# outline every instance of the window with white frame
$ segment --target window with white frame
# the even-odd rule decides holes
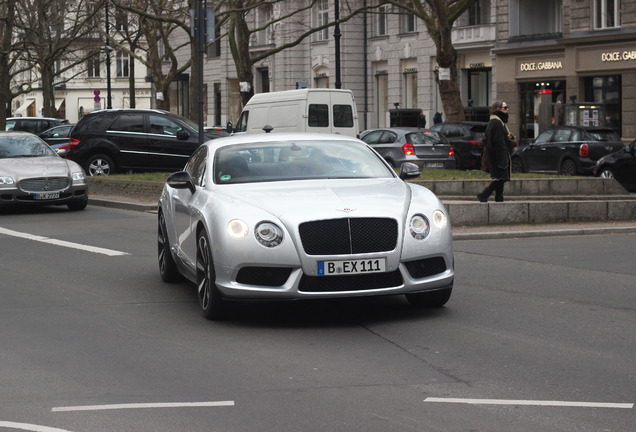
[[[594,28],[599,29],[619,27],[620,25],[620,0],[593,0],[594,14]]]
[[[325,25],[329,23],[329,19],[328,0],[318,0],[312,10],[312,19],[314,28],[319,27]],[[329,36],[329,29],[325,28],[313,34],[312,39],[314,41],[324,41],[328,40]]]
[[[388,6],[381,6],[376,9],[377,10],[369,15],[372,17],[372,30],[374,36],[382,36],[387,35],[387,24]]]
[[[271,19],[271,5],[265,5],[256,8],[254,12],[255,12],[255,19],[254,23],[256,28],[263,28],[252,35],[251,41],[251,45],[264,45],[272,43],[272,36],[271,32],[272,27],[268,25]]]
[[[90,78],[99,78],[100,76],[100,57],[98,56],[94,56],[90,58],[89,58],[87,62],[87,76]]]
[[[130,56],[126,53],[122,51],[118,51],[116,54],[116,76],[119,78],[129,77],[129,70]]]
[[[400,14],[400,29],[401,33],[405,33],[416,32],[416,19],[415,15],[409,13],[407,14]]]

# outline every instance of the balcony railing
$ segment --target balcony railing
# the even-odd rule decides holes
[[[469,44],[481,44],[494,42],[496,39],[496,29],[495,24],[486,24],[482,25],[461,27],[456,27],[452,29],[452,42],[454,46],[459,46]]]

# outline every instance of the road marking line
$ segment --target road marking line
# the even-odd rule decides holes
[[[163,403],[142,403],[120,404],[100,405],[82,406],[56,407],[52,408],[52,412],[84,411],[105,410],[133,409],[156,408],[190,407],[208,407],[231,406],[235,405],[234,401],[215,401],[213,402],[185,402]]]
[[[118,256],[131,255],[129,253],[108,249],[96,247],[60,240],[50,238],[11,230],[0,227],[0,234],[3,234],[15,237],[52,244],[59,246],[77,249],[110,256]]]
[[[0,427],[24,430],[36,432],[72,432],[67,430],[37,425],[32,424],[9,422],[0,421]]]
[[[526,400],[510,400],[488,399],[474,399],[452,398],[441,398],[429,397],[424,400],[424,402],[446,403],[467,404],[505,405],[547,406],[564,407],[577,407],[606,408],[629,409],[634,407],[634,403],[613,403],[591,402],[554,401]]]

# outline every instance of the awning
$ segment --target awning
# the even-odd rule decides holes
[[[22,105],[11,114],[15,117],[25,116],[25,114],[27,110],[30,106],[35,104],[35,100],[31,99],[27,99]]]

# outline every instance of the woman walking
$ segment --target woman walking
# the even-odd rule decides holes
[[[497,101],[492,105],[490,119],[487,128],[484,150],[486,153],[486,158],[490,174],[493,181],[480,193],[477,196],[480,202],[487,202],[490,195],[495,192],[495,202],[504,202],[504,196],[503,194],[505,182],[509,181],[511,174],[510,146],[512,136],[509,132],[506,125],[508,121],[508,113],[509,109],[507,103],[502,101]]]

